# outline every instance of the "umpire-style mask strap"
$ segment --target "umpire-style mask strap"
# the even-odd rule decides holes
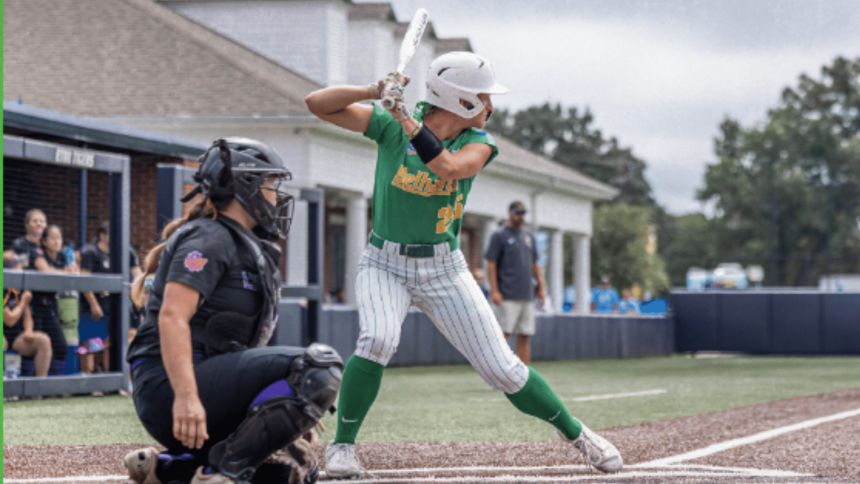
[[[223,170],[228,170],[230,178],[232,178],[232,161],[229,146],[227,141],[223,139],[218,139],[199,159],[199,165],[198,172],[194,174],[192,178],[198,184],[195,188],[185,196],[180,199],[181,203],[186,203],[190,201],[198,194],[202,194],[204,198],[211,197],[231,197],[235,196],[234,188],[225,188],[218,186],[219,179],[223,174]],[[210,159],[210,153],[216,147],[219,151],[222,168],[218,172],[212,175],[213,180],[203,176],[207,167],[206,164]]]

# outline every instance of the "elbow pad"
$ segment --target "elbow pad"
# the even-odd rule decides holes
[[[416,151],[423,163],[427,164],[438,156],[444,149],[443,145],[435,135],[427,128],[422,124],[417,131],[415,135],[411,138],[411,142]]]

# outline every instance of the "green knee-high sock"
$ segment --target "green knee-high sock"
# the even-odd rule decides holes
[[[572,440],[577,438],[582,430],[582,424],[572,416],[544,378],[535,370],[529,366],[529,375],[526,385],[518,392],[514,394],[506,394],[506,396],[515,407],[522,412],[545,421],[551,424],[563,433],[565,437]]]
[[[343,373],[338,402],[338,416],[337,429],[334,444],[354,444],[363,421],[378,394],[383,376],[384,366],[352,354],[345,366]]]

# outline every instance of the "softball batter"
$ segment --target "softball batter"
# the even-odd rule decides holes
[[[334,86],[308,95],[306,102],[311,112],[323,120],[373,139],[378,145],[373,202],[373,231],[359,267],[356,287],[361,329],[356,350],[345,367],[338,405],[338,426],[335,439],[326,451],[326,470],[329,477],[357,477],[362,470],[355,454],[355,442],[358,431],[378,393],[384,369],[398,347],[402,323],[411,304],[421,308],[453,346],[459,350],[493,389],[501,390],[517,409],[555,425],[561,438],[570,442],[582,452],[589,464],[604,472],[616,472],[622,468],[622,459],[616,448],[572,417],[543,377],[525,364],[511,351],[484,296],[471,275],[457,241],[462,218],[474,177],[499,154],[492,136],[481,131],[492,112],[491,94],[503,94],[508,90],[495,82],[492,66],[487,59],[472,53],[456,52],[437,57],[429,66],[426,101],[418,104],[411,116],[401,95],[408,79],[395,72],[372,86]],[[390,113],[377,105],[360,104],[361,100],[380,99],[384,94],[397,100]]]

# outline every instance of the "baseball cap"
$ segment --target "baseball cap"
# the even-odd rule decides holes
[[[525,206],[522,202],[518,201],[515,201],[511,203],[509,207],[509,211],[518,215],[525,214],[526,210]]]

